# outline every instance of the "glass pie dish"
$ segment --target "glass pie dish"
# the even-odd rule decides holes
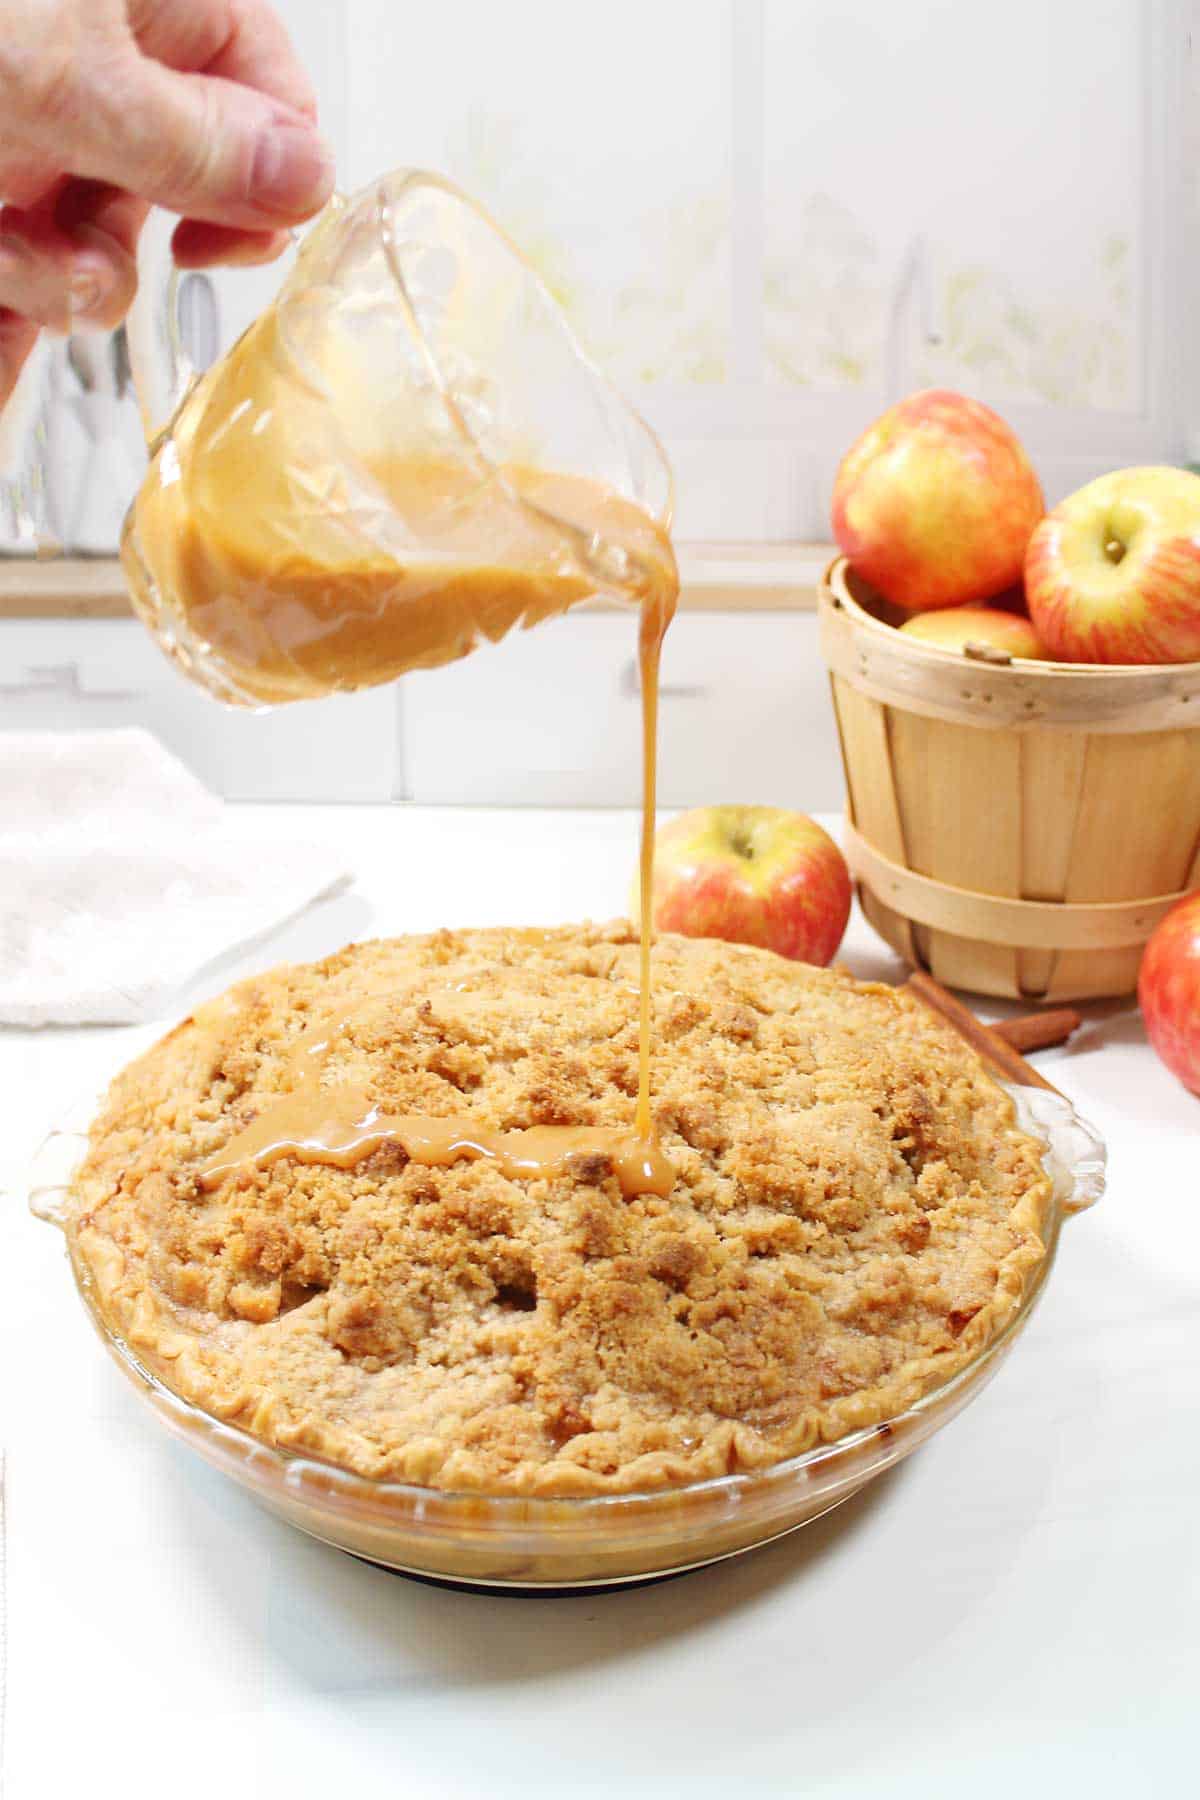
[[[94,1325],[115,1362],[165,1427],[279,1517],[317,1539],[390,1569],[464,1586],[530,1591],[616,1586],[682,1572],[763,1545],[827,1513],[908,1454],[953,1418],[990,1380],[1015,1342],[1047,1284],[1065,1219],[1095,1203],[1104,1189],[1105,1149],[1097,1134],[1058,1092],[1001,1083],[1014,1101],[1019,1125],[1042,1142],[1053,1195],[1044,1233],[1046,1250],[1009,1322],[973,1359],[902,1412],[761,1471],[733,1474],[677,1488],[582,1498],[541,1498],[446,1492],[404,1483],[371,1480],[314,1458],[273,1448],[172,1393],[102,1316],[63,1207],[95,1106],[81,1107],[43,1142],[30,1169],[29,1204],[37,1217],[63,1228],[76,1285]]]

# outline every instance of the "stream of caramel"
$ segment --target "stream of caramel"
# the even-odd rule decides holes
[[[646,1144],[653,1140],[650,1073],[651,1049],[651,998],[652,897],[656,809],[659,672],[663,639],[673,611],[676,595],[673,591],[669,596],[653,596],[643,600],[639,622],[639,680],[642,715],[642,805],[640,827],[639,872],[640,945],[639,950],[639,1078],[635,1128],[638,1139]]]
[[[641,912],[638,1097],[632,1128],[552,1127],[498,1134],[467,1118],[387,1115],[361,1087],[321,1083],[321,1072],[339,1025],[325,1021],[324,1037],[302,1039],[291,1090],[204,1166],[200,1180],[208,1188],[236,1170],[287,1155],[346,1167],[388,1142],[400,1143],[413,1161],[443,1165],[462,1158],[491,1158],[506,1174],[533,1177],[559,1171],[582,1154],[606,1154],[625,1193],[670,1191],[672,1170],[655,1141],[651,1113],[651,890],[654,843],[659,659],[679,590],[674,557],[665,531],[642,510],[597,482],[518,466],[482,475],[456,463],[392,457],[371,468],[371,478],[414,546],[409,556],[368,549],[342,524],[333,476],[323,487],[334,499],[298,519],[294,479],[282,476],[270,409],[243,408],[223,420],[177,431],[177,463],[152,474],[136,504],[139,551],[160,589],[166,584],[188,635],[244,696],[270,702],[369,686],[459,657],[481,638],[498,639],[515,623],[539,620],[598,590],[638,603],[643,766],[640,866]],[[246,434],[238,428],[240,418],[267,418],[265,432]]]

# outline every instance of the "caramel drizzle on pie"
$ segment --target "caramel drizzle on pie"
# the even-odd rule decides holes
[[[466,1118],[412,1113],[392,1114],[377,1106],[362,1081],[322,1084],[321,1078],[336,1039],[353,1022],[385,1005],[389,996],[378,996],[323,1018],[300,1035],[288,1060],[287,1072],[294,1075],[296,1086],[205,1162],[198,1175],[201,1188],[211,1191],[229,1176],[288,1157],[347,1169],[387,1144],[399,1144],[413,1163],[444,1167],[462,1159],[493,1161],[507,1178],[541,1179],[569,1171],[575,1158],[606,1157],[624,1195],[669,1194],[674,1183],[675,1170],[652,1134],[601,1126],[541,1126],[503,1133]]]

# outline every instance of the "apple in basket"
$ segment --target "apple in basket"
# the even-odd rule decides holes
[[[1139,975],[1138,996],[1150,1042],[1166,1066],[1191,1090],[1200,1095],[1200,891],[1178,902],[1155,929],[1144,952]]]
[[[767,806],[717,805],[689,810],[659,829],[656,838],[652,906],[654,927],[694,937],[708,937],[763,947],[790,958],[821,965],[829,963],[844,935],[851,903],[851,877],[841,851],[824,830],[804,814]],[[639,909],[635,883],[634,914]]]
[[[1101,476],[1062,501],[1034,530],[1027,550],[1025,578],[1030,615],[1050,654],[1057,659],[1101,663],[1164,663],[1200,660],[1200,476],[1171,467],[1135,467]]]
[[[1031,621],[1014,612],[970,605],[914,614],[899,627],[903,635],[946,650],[978,652],[982,660],[1045,659],[1046,652]]]
[[[889,600],[907,610],[929,610],[988,600],[1019,582],[1029,537],[1045,509],[1039,482],[1017,437],[998,415],[982,403],[950,391],[930,390],[917,393],[889,409],[856,441],[842,461],[835,480],[831,523],[837,543],[858,573]]]

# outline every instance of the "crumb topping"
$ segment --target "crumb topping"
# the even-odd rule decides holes
[[[1037,1144],[1014,1125],[1011,1103],[966,1045],[908,995],[750,949],[664,936],[654,951],[654,1118],[676,1180],[670,1194],[624,1196],[607,1155],[589,1151],[544,1179],[510,1178],[488,1160],[425,1167],[389,1143],[347,1169],[286,1158],[233,1171],[207,1191],[197,1171],[293,1085],[296,1040],[327,1016],[341,1021],[327,1058],[327,1079],[359,1083],[384,1109],[464,1119],[506,1133],[552,1124],[629,1127],[637,1084],[637,940],[622,923],[541,931],[452,932],[355,945],[315,965],[286,966],[238,985],[188,1019],[114,1081],[75,1186],[71,1227],[106,1317],[177,1393],[276,1446],[316,1455],[363,1474],[460,1490],[572,1495],[660,1487],[768,1464],[897,1412],[976,1353],[1011,1316],[1038,1261],[1049,1188]]]

